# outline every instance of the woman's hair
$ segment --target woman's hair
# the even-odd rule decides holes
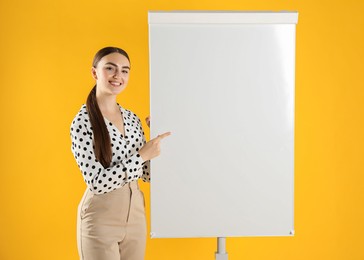
[[[101,112],[96,99],[96,92],[97,84],[92,89],[87,98],[86,105],[87,110],[92,128],[93,134],[94,150],[96,159],[106,168],[110,166],[112,159],[112,155],[111,142],[109,134],[107,128],[105,124],[104,118]],[[94,57],[92,65],[95,69],[96,68],[100,60],[105,56],[112,53],[119,53],[127,58],[130,64],[130,60],[128,54],[123,50],[119,48],[115,47],[105,47],[97,52]]]

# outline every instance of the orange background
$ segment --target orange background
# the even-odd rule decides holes
[[[358,0],[335,1],[317,0],[294,1],[260,0],[226,0],[222,1],[200,0],[177,0],[173,1],[147,0],[74,1],[68,0],[22,0],[0,1],[0,79],[1,143],[0,204],[0,259],[70,260],[78,258],[76,243],[76,210],[85,186],[70,149],[69,126],[93,85],[90,70],[94,52],[105,46],[114,45],[126,49],[131,57],[132,71],[128,87],[119,98],[120,103],[144,118],[149,114],[148,35],[147,10],[283,10],[298,11],[296,72],[295,185],[295,237],[281,237],[227,238],[227,247],[230,260],[251,259],[301,259],[364,260],[364,202],[364,148],[364,80],[363,76],[364,44],[364,1]],[[147,239],[146,260],[195,260],[214,259],[217,238],[189,239]],[[149,184],[140,184],[146,195],[149,224]]]

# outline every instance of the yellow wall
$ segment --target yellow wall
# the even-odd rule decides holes
[[[297,29],[296,105],[295,194],[295,222],[296,236],[292,238],[227,238],[227,248],[230,260],[251,259],[306,259],[354,260],[364,259],[364,169],[363,165],[364,129],[363,117],[364,111],[364,0],[333,1],[305,0],[300,1],[268,0],[174,0],[112,0],[108,1],[84,0],[0,0],[0,109],[1,113],[0,144],[1,154],[0,193],[0,259],[70,260],[77,259],[75,228],[76,209],[85,186],[70,150],[69,126],[73,117],[84,101],[93,83],[90,73],[91,58],[98,49],[107,45],[115,45],[126,49],[131,56],[133,68],[128,88],[119,100],[124,106],[133,110],[143,119],[148,115],[148,43],[147,10],[296,10],[300,13]],[[214,258],[215,238],[203,239],[148,239],[146,260],[201,260]],[[149,201],[149,185],[141,184]]]

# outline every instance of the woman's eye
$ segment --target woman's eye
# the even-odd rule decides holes
[[[112,71],[113,69],[113,67],[106,67],[105,69],[109,71]]]
[[[127,70],[122,70],[123,75],[124,74],[128,74],[129,71]]]

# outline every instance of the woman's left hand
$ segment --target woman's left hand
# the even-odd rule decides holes
[[[149,128],[150,126],[150,116],[149,116],[145,119],[148,126]]]

